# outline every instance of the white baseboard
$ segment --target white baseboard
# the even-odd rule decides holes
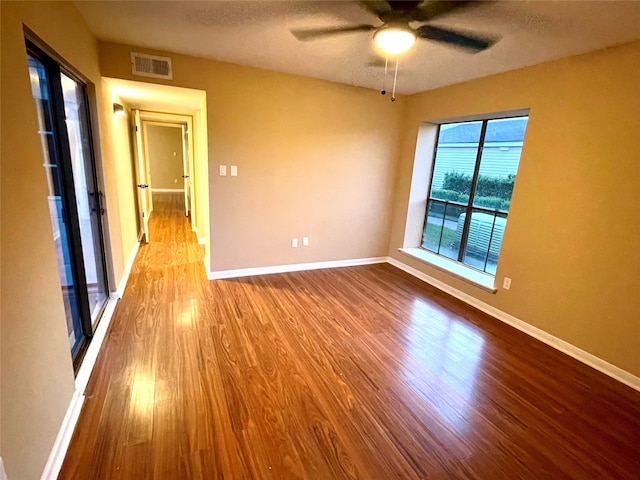
[[[192,232],[193,231],[194,231],[199,244],[205,245],[206,241],[205,237],[201,235],[199,230],[197,229],[199,228],[193,228]]]
[[[57,478],[64,459],[84,401],[84,392],[96,362],[98,355],[103,343],[116,306],[123,293],[140,244],[139,240],[134,246],[125,267],[117,292],[112,293],[85,355],[75,380],[75,390],[50,454],[41,478],[43,480],[53,480]]]
[[[344,267],[383,263],[388,262],[388,257],[371,257],[366,258],[343,260],[283,265],[241,269],[209,272],[208,276],[209,280],[225,279],[251,276],[301,271],[330,268]]]
[[[640,378],[577,347],[536,327],[477,299],[393,258],[389,256],[388,263],[414,276],[464,302],[519,330],[568,355],[617,380],[640,392]]]
[[[156,188],[152,188],[151,191],[153,193],[173,193],[184,192],[184,189],[170,189]]]
[[[494,307],[484,302],[391,257],[377,257],[349,260],[309,263],[209,272],[208,278],[212,280],[308,270],[363,265],[387,262],[396,267],[470,305],[568,355],[623,383],[636,390],[640,391],[640,378],[547,332]]]
[[[90,377],[110,323],[112,319],[115,308],[119,299],[118,295],[113,295],[109,300],[100,320],[98,326],[88,347],[75,380],[75,386],[77,391],[84,392]]]
[[[117,293],[120,299],[122,298],[130,273],[138,251],[140,244],[140,238],[134,245],[131,251],[126,264],[125,265],[121,280],[120,281],[117,288]]]
[[[56,480],[62,465],[81,410],[85,398],[81,391],[75,390],[66,413],[41,477],[41,480]]]
[[[623,383],[640,392],[640,378],[534,326],[477,299],[391,257],[372,257],[368,258],[264,267],[208,272],[208,276],[211,280],[329,268],[365,265],[379,263],[388,263],[515,328]],[[112,298],[109,303],[92,341],[76,379],[76,389],[73,395],[41,478],[43,480],[55,480],[59,473],[84,401],[84,391],[113,314],[117,300]],[[130,257],[135,257],[139,243],[137,243]],[[0,480],[2,480],[2,466],[0,460]]]

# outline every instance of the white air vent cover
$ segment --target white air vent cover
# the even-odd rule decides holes
[[[172,72],[171,59],[167,57],[163,57],[131,52],[131,56],[132,74],[142,76],[167,79],[172,79]]]

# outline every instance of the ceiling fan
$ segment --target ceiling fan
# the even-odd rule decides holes
[[[383,24],[378,26],[367,24],[349,26],[290,30],[299,41],[309,41],[331,36],[359,32],[374,32],[373,38],[376,45],[386,54],[384,63],[385,71],[381,93],[386,95],[385,84],[387,75],[388,55],[396,55],[395,70],[391,100],[395,102],[395,93],[398,70],[398,56],[412,47],[417,39],[431,40],[462,49],[470,53],[477,53],[487,49],[496,42],[497,38],[464,33],[450,29],[429,25],[428,22],[456,11],[476,6],[487,2],[461,0],[455,1],[434,0],[430,1],[382,1],[371,0],[357,2],[368,11],[376,15]],[[423,24],[414,28],[409,24],[418,22]]]
[[[382,21],[382,25],[363,24],[350,26],[295,30],[290,31],[299,41],[308,41],[330,36],[358,32],[367,32],[374,31],[374,41],[386,54],[397,55],[409,49],[417,39],[431,40],[463,49],[471,53],[475,53],[485,50],[495,43],[496,38],[473,35],[449,29],[426,24],[426,23],[453,12],[482,4],[484,2],[474,1],[363,1],[359,2],[365,9],[374,14]],[[409,25],[413,22],[419,22],[424,24],[415,28]]]

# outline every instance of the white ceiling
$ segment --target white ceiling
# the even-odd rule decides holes
[[[381,89],[384,68],[368,66],[375,56],[371,32],[354,33],[302,43],[294,38],[289,29],[348,25],[364,23],[382,24],[377,18],[353,1],[308,1],[128,1],[76,1],[76,6],[95,35],[100,39],[324,79],[346,84]],[[400,58],[398,93],[409,94],[606,47],[640,38],[640,0],[624,1],[504,1],[490,2],[434,20],[433,25],[458,28],[470,32],[500,36],[500,41],[488,50],[474,55],[431,42],[419,41],[414,48]]]

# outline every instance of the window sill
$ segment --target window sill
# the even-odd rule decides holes
[[[483,289],[491,293],[496,293],[497,289],[494,287],[495,281],[495,277],[466,266],[462,264],[433,253],[427,251],[420,248],[400,248],[399,251],[404,254],[445,272],[449,273],[459,278]]]

